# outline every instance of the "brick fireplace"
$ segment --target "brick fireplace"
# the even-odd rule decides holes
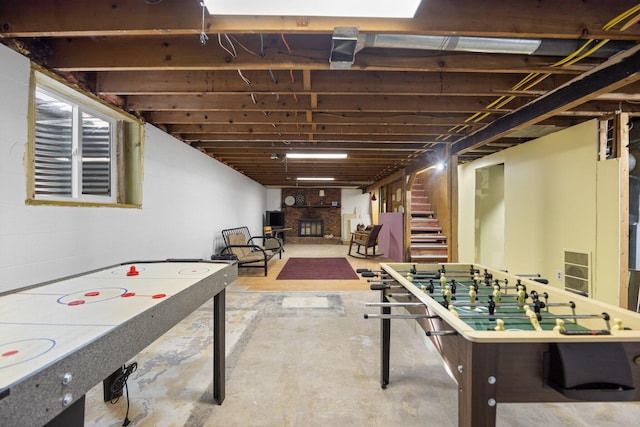
[[[292,229],[286,232],[286,242],[292,243],[315,244],[341,244],[341,193],[340,189],[323,189],[317,188],[309,189],[291,188],[282,190],[282,210],[285,214],[285,227]],[[293,199],[295,203],[290,204]]]

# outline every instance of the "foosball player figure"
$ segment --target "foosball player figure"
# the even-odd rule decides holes
[[[477,292],[475,288],[474,287],[470,287],[472,288],[469,290],[470,305],[470,309],[475,309],[475,304],[477,296]]]
[[[453,305],[449,305],[449,309],[450,313],[456,317],[459,317],[459,315],[454,306]]]
[[[561,332],[565,331],[565,326],[564,328],[565,321],[562,319],[556,319],[556,325],[553,329],[553,331],[557,332]]]
[[[533,311],[529,310],[531,311],[531,314],[529,314],[529,318],[532,325],[534,329],[538,331],[542,331],[543,330],[539,323],[538,319],[536,315]]]
[[[518,286],[517,297],[518,304],[522,305],[525,303],[527,296],[523,286]]]
[[[447,303],[451,302],[452,297],[452,293],[450,285],[446,285],[444,289],[443,294]]]
[[[500,287],[498,286],[494,286],[493,296],[496,303],[497,304],[499,304],[501,300],[501,294]]]
[[[622,324],[622,320],[618,318],[614,318],[613,321],[614,324],[611,329],[616,330],[624,330],[624,328]]]

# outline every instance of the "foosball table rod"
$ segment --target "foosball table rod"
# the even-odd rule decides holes
[[[462,318],[466,318],[475,319],[473,318],[481,319],[489,317],[498,317],[516,319],[527,319],[529,316],[525,314],[507,313],[494,313],[493,315],[487,314],[459,314],[458,317]],[[606,321],[610,319],[609,315],[607,313],[597,314],[577,314],[565,315],[555,314],[549,313],[549,317],[553,318],[566,319],[602,319]]]
[[[370,283],[382,284],[385,283],[396,283],[398,282],[393,279],[379,279],[371,280],[373,279],[368,279],[367,282]]]
[[[458,333],[457,331],[453,330],[443,330],[441,331],[425,331],[426,336],[440,336],[453,335],[457,335]]]
[[[386,271],[380,270],[373,270],[361,268],[356,270],[356,273],[361,275],[363,277],[389,277],[389,275]]]
[[[399,285],[390,285],[382,283],[375,283],[370,285],[370,289],[373,290],[382,290],[396,288],[403,288],[403,286]]]
[[[408,314],[364,314],[364,319],[380,319],[384,320],[405,319],[428,319],[441,318],[437,315],[424,315],[416,314],[418,315]]]
[[[364,305],[368,306],[389,307],[397,307],[408,306],[412,307],[419,306],[425,306],[425,304],[420,302],[377,302],[373,303],[367,303]]]
[[[415,296],[411,293],[407,292],[408,293],[401,293],[387,294],[386,296],[389,298],[412,298]]]

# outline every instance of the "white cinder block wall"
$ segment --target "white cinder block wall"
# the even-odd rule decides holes
[[[250,179],[175,139],[154,127],[147,125],[144,153],[143,203],[142,209],[44,206],[29,206],[25,205],[26,191],[25,151],[27,147],[30,63],[27,59],[0,44],[0,292],[130,260],[177,258],[209,258],[220,243],[220,230],[247,224],[253,234],[260,234],[266,203],[266,189]]]

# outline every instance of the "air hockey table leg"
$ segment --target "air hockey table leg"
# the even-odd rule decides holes
[[[215,403],[221,405],[225,398],[225,291],[224,289],[214,296],[213,319],[213,344],[214,348],[213,385],[213,398]]]
[[[382,389],[385,389],[389,383],[390,367],[390,339],[391,331],[390,333],[391,319],[382,319],[380,325],[381,323],[381,385]],[[381,309],[382,314],[391,314],[391,306],[383,306]],[[384,294],[384,290],[381,291],[381,302],[388,303],[389,301]]]
[[[85,406],[85,396],[83,395],[82,397],[68,407],[62,412],[44,426],[45,427],[80,427],[84,426]]]

